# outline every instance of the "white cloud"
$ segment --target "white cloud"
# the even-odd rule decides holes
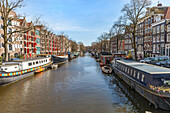
[[[90,31],[90,29],[87,29],[80,26],[69,23],[63,23],[59,22],[61,23],[56,23],[52,25],[51,26],[54,31]]]

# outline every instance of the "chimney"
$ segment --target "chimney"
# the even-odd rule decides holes
[[[161,2],[160,4],[158,0],[158,4],[157,6],[162,6],[162,4]]]

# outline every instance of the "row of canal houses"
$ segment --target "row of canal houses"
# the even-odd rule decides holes
[[[29,27],[30,26],[35,26],[31,30],[25,33],[19,33],[15,34],[9,42],[14,42],[10,44],[8,44],[8,49],[9,53],[8,53],[10,58],[19,56],[20,55],[25,55],[25,57],[30,58],[28,57],[33,57],[37,54],[58,54],[62,52],[64,52],[71,51],[70,44],[70,40],[69,42],[68,38],[63,35],[57,35],[52,32],[47,30],[43,25],[33,25],[33,22],[27,22],[25,18],[21,19],[11,21],[11,25],[8,28],[8,32],[11,31],[12,31],[16,28],[13,26],[25,26]],[[3,25],[2,16],[0,19],[0,56],[3,56],[4,54],[4,48],[3,29]],[[13,11],[11,11],[10,16],[14,16],[17,14]],[[1,13],[0,15],[1,17]]]
[[[164,55],[166,56],[170,56],[170,6],[162,6],[161,2],[160,4],[159,2],[158,5],[153,7],[150,7],[146,8],[146,12],[144,16],[139,20],[136,31],[137,31],[136,43],[137,47],[137,51],[138,57],[151,56],[160,56]],[[119,52],[128,54],[129,51],[133,51],[131,40],[132,34],[127,33],[127,31],[125,31],[125,35],[124,40],[119,40],[118,43],[118,48],[115,43],[117,38],[118,37],[113,38],[112,41],[112,53]]]

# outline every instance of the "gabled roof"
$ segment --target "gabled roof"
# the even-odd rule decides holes
[[[166,14],[165,19],[170,19],[170,7],[168,7]]]

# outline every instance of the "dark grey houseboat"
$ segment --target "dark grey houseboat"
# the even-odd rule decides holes
[[[154,104],[155,108],[161,108],[166,110],[170,110],[170,69],[156,66],[148,64],[136,62],[135,61],[117,60],[116,59],[113,63],[113,68],[115,73],[124,81],[133,89],[137,91],[137,92],[151,103]]]
[[[57,56],[53,55],[51,56],[53,63],[58,64],[58,65],[63,64],[67,62],[68,62],[68,56],[67,55],[61,56]]]

